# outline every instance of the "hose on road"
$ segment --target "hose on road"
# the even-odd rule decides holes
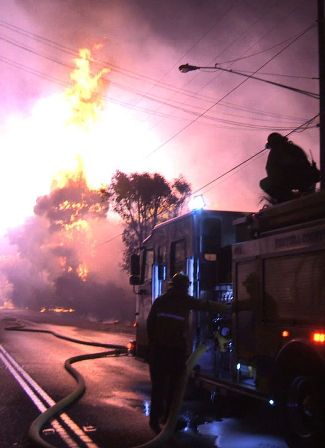
[[[186,369],[182,379],[181,384],[173,400],[166,424],[163,429],[155,438],[144,444],[132,448],[155,448],[160,446],[164,443],[168,441],[173,435],[175,431],[178,416],[180,411],[184,396],[189,376],[193,368],[199,359],[204,353],[207,350],[208,346],[202,343],[198,347],[195,351],[191,354],[186,363]]]
[[[112,350],[75,356],[66,360],[64,364],[65,368],[77,383],[77,387],[69,394],[37,417],[30,426],[28,433],[29,438],[38,446],[44,448],[56,448],[42,439],[40,434],[43,427],[51,420],[56,417],[82,397],[86,389],[85,381],[81,374],[71,365],[84,360],[94,359],[112,356],[128,356],[128,351],[127,347],[120,345],[91,342],[81,340],[65,336],[50,330],[28,328],[21,325],[6,327],[6,331],[23,331],[49,334],[61,339],[80,344],[110,349]],[[186,365],[186,370],[182,379],[181,384],[173,401],[169,415],[166,424],[161,432],[150,441],[132,448],[155,448],[160,446],[171,438],[174,433],[176,427],[178,415],[182,404],[187,383],[190,373],[200,357],[207,349],[206,344],[201,344],[191,355],[188,359]]]

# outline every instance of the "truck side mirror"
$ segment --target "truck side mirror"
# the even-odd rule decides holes
[[[141,283],[140,281],[140,277],[138,276],[132,276],[132,274],[129,278],[129,281],[130,285],[135,286],[135,285],[139,285]]]
[[[139,285],[140,283],[140,256],[136,254],[132,254],[130,260],[130,276],[129,281],[131,285]]]
[[[132,254],[130,258],[130,274],[133,276],[139,276],[140,274],[140,256],[136,254]]]

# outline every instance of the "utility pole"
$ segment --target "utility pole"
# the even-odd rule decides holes
[[[324,4],[324,0],[318,0],[318,36],[319,58],[319,81],[320,103],[320,121],[319,125],[320,129],[320,162],[321,178],[320,182],[321,190],[325,190],[325,41]]]

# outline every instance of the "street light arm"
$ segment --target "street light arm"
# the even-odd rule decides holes
[[[248,75],[244,73],[235,70],[223,68],[218,66],[216,63],[215,66],[203,67],[186,64],[179,66],[179,70],[183,73],[186,73],[190,71],[202,69],[217,70],[223,71],[235,74],[246,77],[248,79],[252,79],[256,80],[287,89],[299,93],[318,99],[320,98],[318,94],[300,89],[290,86],[272,81],[268,80],[252,75]]]
[[[249,78],[267,83],[273,85],[291,90],[305,95],[310,96],[316,99],[319,99],[319,95],[315,93],[293,87],[285,84],[279,83],[262,78],[251,75],[248,75],[244,73],[235,70],[222,68],[223,67],[218,67],[216,63],[215,68],[217,70],[225,71],[231,73],[232,73]]]

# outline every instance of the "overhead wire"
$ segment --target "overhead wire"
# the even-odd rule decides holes
[[[229,92],[221,99],[219,99],[217,103],[215,103],[210,107],[202,113],[200,114],[185,127],[180,130],[175,136],[187,128],[196,121],[204,115],[206,115],[207,111],[211,110],[215,105],[220,103],[225,97],[229,95],[235,90],[241,86],[247,80],[245,80]],[[59,63],[61,63],[56,60],[52,60],[54,59],[52,58],[47,57],[43,55],[41,56],[47,58],[53,62]],[[285,49],[281,49],[278,53],[271,58],[271,60],[283,51]],[[243,163],[245,163],[251,159],[252,158],[250,158],[240,164],[239,163],[239,167]],[[162,145],[159,146],[162,147],[172,139],[167,139],[169,140]],[[63,63],[61,65],[67,66],[70,68],[72,67],[68,65]],[[259,69],[253,72],[253,73],[257,73],[261,68],[259,68]],[[261,66],[264,67],[270,60]],[[21,67],[21,64],[16,64],[17,67]],[[43,79],[49,79],[48,75]],[[292,130],[289,134],[295,131],[296,130]],[[112,239],[116,238],[121,235],[117,235],[117,236]],[[287,47],[293,43],[292,41]],[[237,166],[233,168],[236,170]],[[226,176],[227,173],[222,174]],[[30,49],[26,50],[30,52]],[[157,149],[157,147],[154,151],[154,153]],[[36,71],[34,71],[35,75]],[[201,189],[203,188],[205,187],[201,187]],[[297,36],[300,37],[300,36],[301,35]],[[39,74],[41,73],[40,71]]]
[[[254,154],[233,167],[219,175],[218,176],[199,188],[195,190],[192,194],[193,195],[203,190],[207,187],[226,176],[227,175],[240,168],[244,165],[248,163],[250,161],[254,159],[261,154],[266,151],[266,148],[263,148],[263,149]],[[310,119],[298,127],[286,134],[286,136],[288,136],[295,132],[298,132],[299,130],[300,129],[308,127],[310,123],[312,123],[318,116],[319,118],[319,113],[318,113]]]
[[[204,185],[192,192],[191,193],[192,196],[198,193],[214,183],[228,175],[237,171],[242,167],[254,159],[266,152],[266,148],[263,149],[254,154],[238,164],[226,171],[221,174]],[[298,130],[303,130],[308,129],[310,125],[320,114],[318,113],[310,119],[305,122],[285,135],[288,136],[295,132],[302,132]],[[120,233],[105,241],[97,244],[99,245],[107,244],[114,240],[118,237],[123,235],[123,233]]]
[[[159,79],[159,80],[152,85],[148,90],[149,91],[154,87],[158,85],[171,71],[174,68],[178,66],[178,65],[201,41],[208,36],[225,17],[231,10],[233,10],[235,4],[234,1],[224,14],[220,15],[219,15],[217,20],[213,22],[212,26],[211,26],[206,30],[203,33],[198,39],[196,39],[195,43],[191,45],[191,47],[187,49],[185,53],[183,53],[181,57],[174,63],[172,67],[167,70]]]
[[[271,46],[267,48],[251,54],[243,56],[228,60],[219,62],[220,65],[223,65],[240,61],[245,60],[258,55],[263,54],[281,45],[282,45],[290,40],[290,38],[288,38]]]
[[[138,80],[145,80],[154,83],[158,86],[159,85],[165,89],[186,94],[188,96],[198,96],[192,92],[158,80],[147,75],[123,68],[109,61],[96,58],[92,56],[92,62],[93,62],[101,67],[105,67],[109,66],[112,72],[116,71],[120,74]],[[5,21],[0,19],[0,26],[4,27],[10,30],[21,34],[46,45],[49,45],[71,56],[79,57],[79,53],[78,50],[73,49],[57,42],[26,30],[20,27],[10,24]],[[42,57],[43,55],[30,48],[25,45],[19,43],[21,49],[32,52],[37,55]],[[52,61],[63,65],[59,60]]]
[[[78,50],[68,47],[53,40],[29,31],[23,28],[10,23],[4,20],[0,19],[0,26],[9,30],[20,34],[24,36],[57,49],[71,56],[78,56],[79,54]],[[127,73],[137,79],[144,79],[152,82],[156,85],[161,84],[163,87],[172,91],[180,91],[190,95],[197,96],[197,94],[193,92],[178,88],[170,84],[162,82],[162,81],[151,77],[142,73],[138,73],[131,70],[125,69],[111,62],[92,57],[93,62],[103,67],[109,65],[114,70]],[[49,58],[19,43],[16,43],[16,46],[20,46],[21,49],[32,52],[37,55],[42,57]],[[194,48],[205,36],[209,34],[216,25],[219,20],[190,48]],[[63,65],[67,65],[60,61],[56,60],[52,61]],[[8,38],[8,43],[15,43]],[[232,6],[224,15],[225,15],[232,9],[233,5]],[[189,50],[183,55],[185,57]],[[69,68],[72,68],[70,64]]]
[[[310,28],[309,28],[302,33],[301,33],[292,41],[284,48],[281,49],[275,56],[271,58],[271,60],[279,54],[296,40],[308,31],[309,31]],[[198,114],[196,118],[189,123],[189,124],[176,134],[177,135],[188,127],[197,120],[204,115],[206,115],[206,111],[205,110],[202,114]],[[8,39],[3,39],[10,43],[11,43],[24,49],[28,51],[32,51],[36,54],[39,54],[38,53],[22,45],[19,45],[17,42],[11,41]],[[72,67],[59,61],[52,58],[48,58],[47,56],[43,55],[40,56],[47,58],[52,61],[68,67],[72,69]],[[220,102],[222,100],[218,100],[218,102],[213,104],[210,108],[206,110],[211,110],[214,106]],[[231,93],[232,93],[233,89],[225,95],[222,99],[223,99]],[[242,124],[243,127],[249,126],[251,125]],[[16,64],[17,67],[21,67],[21,64]],[[36,71],[34,71],[34,73],[31,69],[30,72],[36,74]],[[240,83],[241,84],[235,88],[237,88],[245,82],[246,80],[244,82]],[[47,75],[44,79],[50,79]],[[233,122],[229,124],[232,124],[238,125],[238,123],[233,123]],[[256,73],[259,69],[255,71],[252,73]],[[264,67],[267,64],[263,64]],[[40,75],[40,71],[37,74]],[[168,106],[172,106],[169,103]],[[158,146],[162,148],[162,145]],[[45,39],[43,39],[47,41],[49,40]],[[184,111],[189,112],[189,111],[184,110]],[[165,141],[164,145],[167,143]],[[50,41],[52,44],[54,43]],[[269,61],[267,63],[271,61],[269,59]],[[157,149],[153,150],[156,151]],[[112,98],[109,99],[112,100]]]
[[[198,67],[203,70],[219,70],[224,72],[231,73],[243,76],[247,76],[251,79],[260,81],[283,88],[312,97],[312,98],[319,99],[320,95],[314,92],[311,92],[291,86],[276,82],[268,80],[264,78],[257,77],[252,74],[246,74],[242,72],[232,69],[227,69],[222,67],[221,68],[217,62],[214,67]]]
[[[234,45],[235,45],[238,40],[243,38],[243,36],[249,32],[255,24],[259,22],[262,18],[262,16],[259,17],[259,18],[255,20],[251,23],[249,25],[246,29],[249,30],[244,33],[242,33],[234,39],[228,44],[223,49],[216,57],[219,57],[230,48]],[[194,76],[185,84],[188,85],[192,82],[198,77]],[[273,1],[275,2],[270,5],[269,6],[269,10],[271,10],[272,6],[279,2],[279,0],[275,0]],[[161,122],[158,122],[154,127],[155,127]],[[200,87],[200,90],[202,90],[202,87]],[[194,92],[197,94],[198,92],[199,91]],[[204,85],[203,88],[204,90]]]
[[[63,66],[70,69],[74,69],[74,66],[70,64],[67,64],[52,57],[45,55],[43,55],[36,51],[28,47],[27,47],[19,42],[13,40],[2,36],[0,36],[0,40],[1,40],[10,44],[16,46],[16,47],[28,52],[44,58],[52,62],[54,62]]]
[[[191,126],[212,109],[218,104],[232,93],[241,87],[245,83],[254,75],[257,73],[289,47],[291,45],[313,28],[315,25],[310,26],[292,40],[292,41],[282,48],[275,54],[271,57],[257,69],[253,73],[252,75],[248,75],[247,78],[242,81],[227,92],[219,99],[215,103],[209,107],[195,118],[188,123],[183,127],[162,143],[155,148],[154,150],[147,154],[146,158],[150,157],[153,154],[159,150],[173,140]]]
[[[27,31],[21,28],[0,20],[0,26],[4,26],[11,30],[18,32],[24,35],[45,43],[63,51],[64,51],[70,55],[78,56],[78,52],[51,40]],[[61,65],[70,69],[70,70],[74,68],[71,64],[67,64],[57,59],[45,55],[18,42],[8,38],[0,38],[3,40],[24,50],[46,59],[50,61]],[[110,79],[110,83],[116,85],[124,90],[128,90],[143,98],[159,103],[172,108],[178,108],[176,106],[167,102],[167,101],[160,98],[146,95],[141,92],[122,85]],[[192,93],[183,89],[178,89],[164,83],[164,88],[170,89],[175,92],[179,92],[182,94],[193,97]],[[158,108],[154,110],[150,109],[145,109],[143,112],[166,118],[170,118],[169,113],[157,113]],[[125,104],[128,108],[134,108],[139,110],[139,108],[129,103],[122,102],[111,98],[109,99],[123,105]],[[38,75],[44,79],[50,80],[49,75],[43,75],[39,71]],[[35,75],[37,74],[33,69],[29,68],[26,71]],[[23,65],[17,66],[14,61],[10,65],[20,68]],[[161,82],[157,80],[154,80],[156,86]],[[193,111],[183,110],[188,113],[192,113]],[[214,99],[206,97],[210,102]],[[235,109],[239,106],[233,105],[232,107]],[[95,62],[96,62],[96,59],[91,59]],[[59,85],[63,85],[61,81]],[[10,64],[8,60],[7,58],[7,63]],[[177,103],[181,104],[183,103],[179,102]],[[175,118],[172,115],[171,118]],[[176,117],[182,119],[182,117]]]
[[[236,44],[236,50],[238,46],[237,43],[241,43],[244,37],[250,33],[262,19],[264,19],[266,14],[278,10],[277,5],[282,0],[275,0],[274,3],[268,4],[268,9],[261,14],[261,16],[254,21],[250,23],[248,27],[248,32],[242,33],[238,36],[228,45],[224,48],[222,52],[215,56],[209,61],[209,65],[214,64],[215,60],[219,59],[222,54],[230,50]],[[267,29],[263,35],[259,36],[257,40],[251,45],[249,47],[246,51],[247,52],[253,47],[262,39],[266,36],[269,36],[270,31],[275,28],[279,26],[280,22],[278,19],[275,26],[271,30]],[[204,85],[200,87],[201,91],[205,89],[221,75],[221,73],[217,73],[213,78],[207,81]],[[295,7],[285,16],[284,21],[296,11],[297,7]]]
[[[64,50],[70,54],[77,54],[77,52],[48,39],[39,36],[22,29],[13,25],[11,25],[3,21],[0,21],[0,25],[5,26],[20,32],[23,34],[37,39],[51,45]],[[28,51],[32,51],[34,54],[38,54],[39,56],[44,57],[52,61],[71,68],[73,66],[65,64],[60,61],[48,57],[44,55],[40,55],[39,53],[28,48],[22,45],[17,44],[17,42],[11,41],[7,40],[7,41],[20,47]],[[238,124],[243,127],[251,126],[244,123],[235,123],[231,122],[230,125],[236,125]],[[147,99],[154,101],[158,101],[156,98],[148,97]],[[165,102],[164,104],[171,107],[175,107],[176,106]],[[189,113],[194,113],[191,111],[183,109],[183,111]],[[47,75],[45,79],[50,79]],[[127,107],[131,103],[126,103]],[[170,114],[165,114],[166,118]],[[156,84],[160,81],[155,80]],[[208,118],[213,119],[213,116]],[[139,92],[136,94],[141,95]],[[110,100],[114,100],[111,97]],[[33,71],[29,70],[31,73]],[[121,104],[118,100],[117,102]],[[198,118],[201,116],[199,114]],[[284,127],[280,129],[285,129]],[[145,111],[148,113],[148,110]]]
[[[42,43],[53,47],[71,56],[77,56],[79,55],[78,51],[52,40],[29,31],[0,19],[0,26]],[[135,78],[140,79],[142,78],[151,81],[156,85],[160,84],[161,86],[174,92],[180,92],[190,96],[201,98],[212,99],[207,96],[200,95],[196,92],[191,91],[166,83],[143,74],[137,73],[133,71],[122,68],[109,62],[94,58],[91,58],[93,62],[102,66],[106,66],[109,65],[113,70],[118,69],[122,72],[125,72],[134,75]],[[51,59],[45,55],[43,55],[21,44],[16,42],[16,45],[27,51],[29,51],[39,56],[47,58],[52,61],[71,68],[71,65],[65,64],[60,61]],[[292,75],[278,74],[270,74],[273,76],[288,76],[293,77]],[[206,34],[207,34],[212,30],[208,30]],[[193,47],[201,40],[200,38],[199,40]],[[225,15],[230,11],[228,10]],[[308,77],[302,77],[308,79]]]
[[[269,76],[280,77],[291,78],[308,80],[319,81],[319,77],[314,76],[300,75],[296,75],[279,73],[261,72],[259,73],[262,75]],[[245,70],[239,69],[235,69],[242,72],[243,73],[252,73],[252,71]],[[224,63],[220,63],[218,64],[222,64]]]
[[[169,139],[158,147],[156,148],[148,154],[147,153],[147,157],[151,156],[152,154],[162,148],[166,143],[170,143],[168,142],[174,139],[173,138],[177,136],[181,133],[194,122],[205,115],[205,113],[204,113],[195,120],[189,123],[185,127],[180,130]],[[218,105],[222,102],[222,98],[219,102],[213,104],[212,107],[209,108],[205,111],[207,112],[213,108],[214,106]],[[289,14],[290,15],[298,8],[294,8]],[[258,23],[260,19],[258,19],[253,23]],[[203,88],[207,86],[208,82]],[[237,39],[234,40],[234,41],[235,42]],[[229,47],[228,45],[227,49]]]
[[[260,125],[255,122],[253,123],[230,120],[206,114],[204,118],[207,120],[219,123],[219,127],[235,129],[251,129],[264,130],[275,129],[281,131],[292,129],[285,126],[272,126]],[[64,87],[69,87],[69,84],[57,78],[12,60],[3,56],[0,56],[0,61],[31,74]],[[102,98],[108,102],[112,102],[128,108],[133,107],[142,112],[152,115],[163,116],[166,118],[175,118],[175,115],[160,112],[156,110],[136,106],[131,103],[119,100],[112,96],[104,95]],[[146,95],[147,99],[165,105],[181,112],[196,116],[200,116],[200,112],[186,108],[183,103],[174,100],[175,104],[163,100],[158,97]],[[176,118],[185,119],[182,117],[176,116]],[[56,64],[61,62],[55,60]]]

